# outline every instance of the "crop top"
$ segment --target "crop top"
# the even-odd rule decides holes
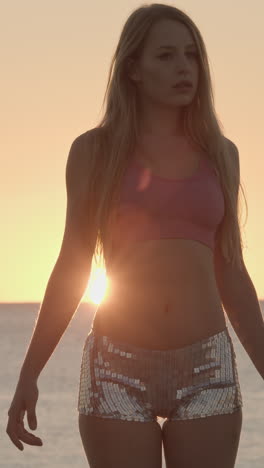
[[[195,173],[190,177],[178,179],[169,179],[152,174],[150,169],[142,166],[140,162],[134,159],[126,171],[120,193],[120,202],[116,211],[111,233],[113,250],[131,243],[164,238],[181,238],[195,240],[204,244],[214,250],[216,231],[223,218],[225,207],[223,193],[217,176],[206,157],[202,156],[199,162],[199,166]]]

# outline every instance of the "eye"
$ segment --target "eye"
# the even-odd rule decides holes
[[[163,60],[163,58],[170,56],[172,56],[172,53],[165,53],[159,56],[159,58]],[[197,52],[190,52],[186,54],[189,55],[190,55],[197,58],[198,56]]]
[[[159,56],[160,60],[161,59],[165,57],[166,56],[170,56],[173,54],[171,53],[165,53]]]
[[[187,54],[193,56],[197,58],[198,56],[199,55],[195,52],[190,52]]]

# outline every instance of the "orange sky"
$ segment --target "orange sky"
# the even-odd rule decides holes
[[[124,23],[131,12],[142,4],[135,1],[117,1],[93,3],[85,1],[67,2],[61,0],[40,2],[27,0],[23,2],[5,2],[1,8],[1,127],[2,131],[0,143],[1,172],[0,197],[2,222],[0,252],[1,259],[0,302],[42,302],[48,280],[59,253],[64,229],[66,206],[65,167],[70,146],[75,137],[98,124],[111,59],[115,49]],[[214,87],[216,112],[223,126],[225,135],[237,144],[240,154],[241,177],[247,199],[249,212],[247,222],[242,234],[245,243],[244,260],[257,292],[259,299],[264,298],[264,251],[263,247],[264,229],[262,210],[264,203],[263,180],[264,176],[263,135],[264,30],[263,26],[264,4],[261,0],[250,3],[237,0],[219,2],[187,0],[171,3],[189,14],[199,28],[206,43]],[[83,300],[100,300],[100,288],[105,285],[104,272],[97,272],[93,268],[90,283],[91,288]],[[95,283],[97,273],[101,275],[97,282],[97,294]],[[245,221],[245,211],[241,220]]]

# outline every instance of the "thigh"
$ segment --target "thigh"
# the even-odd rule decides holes
[[[242,424],[242,408],[243,404],[237,369],[236,357],[232,341],[229,332],[225,330],[186,349],[184,366],[181,370],[183,376],[179,387],[177,380],[173,381],[174,404],[168,419],[162,427],[165,457],[167,461],[168,468],[174,468],[178,466],[182,468],[212,468],[234,468],[239,443]]]
[[[230,414],[236,411],[243,406],[243,403],[239,380],[235,351],[232,341],[227,329],[209,338],[194,344],[186,349],[182,355],[182,364],[177,375],[172,379],[170,393],[172,396],[170,413],[167,419],[173,421],[200,418],[211,416]]]
[[[232,413],[209,416],[202,418],[191,419],[172,421],[165,420],[162,428],[164,452],[167,468],[173,468],[177,467],[184,468],[234,468],[239,444],[242,424],[242,407]]]
[[[79,429],[83,445],[90,468],[105,468],[109,467],[122,468],[162,468],[162,429],[157,421],[144,422],[138,421],[130,421],[114,419],[108,419],[91,415],[79,414]]]

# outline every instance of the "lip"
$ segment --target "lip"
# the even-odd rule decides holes
[[[180,92],[188,92],[192,90],[192,86],[176,86],[178,87],[174,87],[174,89],[179,91]]]

